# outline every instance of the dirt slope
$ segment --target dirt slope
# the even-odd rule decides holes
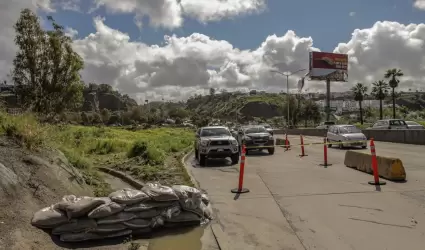
[[[80,183],[83,183],[80,175],[75,169],[71,167],[64,155],[59,152],[51,151],[44,151],[36,153],[31,153],[19,147],[12,141],[0,136],[0,249],[14,250],[39,249],[63,249],[54,244],[48,234],[31,226],[30,221],[34,212],[42,208],[59,201],[63,195],[69,194],[82,195],[93,195],[90,188]]]

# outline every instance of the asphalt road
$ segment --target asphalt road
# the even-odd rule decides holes
[[[251,192],[237,196],[230,193],[230,189],[237,187],[239,167],[231,165],[229,160],[211,160],[206,167],[200,167],[193,158],[188,159],[187,166],[200,184],[208,193],[212,200],[221,228],[227,237],[225,241],[229,249],[241,250],[258,249],[328,249],[332,250],[355,249],[403,249],[416,250],[423,249],[425,244],[425,163],[425,146],[376,142],[376,150],[378,155],[397,157],[402,160],[407,173],[407,182],[401,183],[389,182],[380,188],[367,184],[374,176],[348,168],[343,165],[345,150],[334,148],[328,149],[328,162],[333,165],[326,168],[318,165],[323,162],[323,145],[306,146],[305,151],[308,156],[300,158],[299,137],[290,135],[292,149],[286,152],[281,148],[277,149],[275,155],[269,155],[265,152],[247,156],[244,184]],[[323,139],[316,137],[305,137],[305,143],[319,142]]]

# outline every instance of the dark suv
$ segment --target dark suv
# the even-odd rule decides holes
[[[275,151],[275,147],[274,138],[267,130],[264,126],[246,126],[239,129],[238,134],[237,140],[239,145],[245,144],[246,148],[247,155],[251,150],[260,150],[267,149],[271,156]]]

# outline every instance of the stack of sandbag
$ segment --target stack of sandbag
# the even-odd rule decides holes
[[[49,207],[44,208],[35,213],[32,220],[32,225],[40,228],[52,230],[52,234],[60,236],[60,240],[66,242],[73,242],[108,238],[121,236],[146,234],[157,228],[166,227],[180,227],[205,223],[212,219],[212,210],[207,196],[201,193],[198,189],[182,185],[177,185],[170,187],[154,183],[148,183],[141,190],[131,189],[116,190],[107,197],[77,197],[73,195],[64,196],[61,201]]]

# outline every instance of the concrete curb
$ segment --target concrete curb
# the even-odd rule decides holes
[[[229,250],[229,242],[227,237],[220,225],[216,220],[213,220],[210,224],[209,226],[213,234],[217,244],[220,250]],[[182,163],[186,170],[192,182],[195,186],[197,189],[202,190],[199,183],[194,177],[192,172],[189,167],[186,163],[187,159],[193,154],[194,150],[193,149],[187,153],[182,159]],[[215,215],[216,217],[217,219],[217,215]]]

